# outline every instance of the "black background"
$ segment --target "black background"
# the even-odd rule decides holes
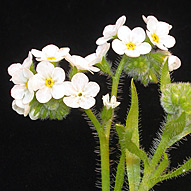
[[[95,51],[96,47],[95,40],[102,35],[103,28],[108,24],[114,24],[117,19],[122,15],[126,15],[127,19],[126,23],[131,29],[137,26],[146,27],[141,16],[154,15],[160,20],[165,21],[173,25],[173,28],[170,33],[175,37],[177,42],[175,46],[171,49],[172,53],[178,56],[182,62],[182,67],[172,74],[174,81],[191,81],[190,58],[190,36],[191,32],[190,17],[191,15],[190,10],[191,6],[189,1],[135,1],[123,0],[79,1],[75,0],[61,1],[11,1],[1,1],[0,12],[0,19],[1,23],[0,28],[1,61],[0,100],[1,113],[0,128],[0,190],[5,191],[51,191],[98,190],[95,186],[96,181],[100,174],[95,172],[99,158],[94,152],[97,144],[87,123],[83,116],[81,110],[73,109],[71,113],[66,120],[60,121],[32,121],[27,117],[25,118],[19,115],[11,109],[12,99],[10,95],[10,90],[14,84],[9,81],[10,77],[7,73],[7,69],[10,64],[18,62],[22,63],[27,56],[29,50],[33,48],[41,49],[48,44],[52,43],[60,47],[67,46],[71,48],[70,53],[85,56]],[[138,81],[136,85],[139,93],[140,109],[141,142],[146,151],[149,151],[149,147],[163,119],[163,112],[159,104],[158,85],[150,85],[145,88]],[[154,187],[154,190],[160,191],[171,190],[177,191],[182,190],[187,191],[191,191],[191,174],[177,179],[170,180]],[[185,141],[176,149],[169,151],[172,159],[171,166],[175,167],[187,157],[191,155],[190,149],[191,143],[190,137]],[[121,101],[121,109],[118,113],[120,120],[124,121],[126,110],[129,105],[129,79],[124,78],[123,92],[125,96]],[[101,96],[107,92],[104,76],[87,74],[91,79],[98,82],[102,89],[97,98],[97,107],[101,106]],[[113,146],[117,142],[114,135]]]

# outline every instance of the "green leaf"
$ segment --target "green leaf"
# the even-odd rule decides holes
[[[131,81],[131,104],[130,109],[127,116],[126,121],[126,127],[127,131],[129,129],[133,129],[132,141],[139,147],[139,140],[138,123],[139,112],[138,109],[139,109],[138,106],[138,98],[136,88],[134,84],[133,79]]]
[[[161,73],[160,83],[160,87],[161,93],[165,87],[172,82],[171,81],[171,80],[169,72],[168,64],[168,60],[167,58],[162,68]]]

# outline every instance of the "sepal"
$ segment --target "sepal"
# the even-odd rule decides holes
[[[61,120],[66,117],[69,113],[70,112],[70,108],[64,104],[62,99],[54,99],[52,98],[49,102],[45,103],[39,103],[36,98],[33,98],[33,99],[30,104],[30,110],[34,112],[33,113],[34,116],[39,118],[40,119],[48,119],[46,118]]]

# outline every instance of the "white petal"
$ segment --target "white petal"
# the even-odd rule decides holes
[[[8,74],[11,76],[17,71],[21,69],[22,69],[22,65],[19,63],[15,63],[11,65],[8,67]]]
[[[29,69],[25,68],[23,70],[22,68],[23,75],[26,79],[30,79],[33,75],[33,74]]]
[[[97,45],[101,45],[106,43],[110,38],[109,39],[104,37],[101,37],[97,39],[96,42]]]
[[[88,97],[84,99],[79,102],[80,107],[84,109],[88,109],[92,107],[94,104],[95,106],[95,99],[91,97]]]
[[[110,47],[110,43],[106,43],[97,47],[96,52],[97,57],[101,57],[101,59],[104,55],[105,57],[105,55],[108,51]]]
[[[36,92],[36,96],[37,100],[41,103],[47,103],[52,97],[51,90],[52,89],[48,87],[44,87],[44,88],[39,90]]]
[[[146,35],[145,36],[145,32],[141,27],[137,27],[133,29],[131,33],[131,42],[135,43],[136,44],[142,43],[145,39]]]
[[[89,66],[89,69],[88,69],[91,73],[95,72],[99,72],[101,70],[98,68],[93,66]]]
[[[130,42],[131,30],[126,26],[121,26],[118,31],[117,35],[119,39],[123,41],[125,43],[126,43]]]
[[[46,78],[50,78],[52,73],[54,69],[54,65],[47,61],[43,61],[38,64],[36,69],[37,73],[45,77]]]
[[[41,58],[43,54],[42,51],[36,50],[37,49],[32,49],[31,52],[35,57],[40,58]]]
[[[45,82],[44,78],[40,75],[39,74],[35,74],[28,82],[29,89],[35,91],[39,89],[41,89],[45,87]]]
[[[65,87],[63,83],[59,84],[54,84],[52,87],[52,94],[53,98],[58,99],[62,98],[65,94],[66,90],[65,91]]]
[[[151,18],[150,18],[147,23],[147,29],[152,33],[156,31],[158,22],[157,19]]]
[[[14,85],[12,89],[11,90],[11,96],[15,99],[23,99],[23,98],[25,91],[26,87],[23,85]]]
[[[89,82],[86,86],[84,90],[86,96],[87,95],[93,97],[95,97],[98,93],[100,90],[100,86],[95,82]]]
[[[165,36],[160,37],[160,42],[164,44],[167,48],[170,48],[174,46],[176,42],[174,37],[173,37],[169,35],[165,35]]]
[[[126,19],[126,17],[124,15],[120,17],[116,22],[116,28],[118,29],[125,23]]]
[[[54,81],[57,83],[63,82],[65,79],[65,73],[63,69],[59,67],[55,67],[57,68],[54,68],[52,75],[53,82]]]
[[[65,82],[67,81],[63,82],[64,87],[65,91],[64,94],[68,96],[72,95],[76,95],[78,93],[75,89],[72,84],[72,82]]]
[[[122,55],[123,55],[125,51],[127,48],[125,44],[121,41],[117,39],[115,39],[114,41],[113,39],[112,46],[113,49],[117,54]]]
[[[169,31],[169,24],[168,24],[164,22],[158,22],[157,26],[156,31],[155,31],[158,36],[163,35],[168,35]]]
[[[18,70],[13,74],[12,79],[13,83],[18,84],[25,84],[27,81],[27,79],[24,75],[23,70],[25,69],[22,69]]]
[[[64,57],[69,53],[70,49],[71,48],[65,47],[61,48],[59,50],[59,55],[62,57]]]
[[[108,25],[104,28],[103,33],[104,37],[106,38],[110,38],[111,39],[115,34],[116,36],[117,31],[115,31],[115,25]]]
[[[12,109],[18,113],[18,114],[23,115],[24,113],[24,109],[17,106],[16,104],[16,100],[15,99],[12,103]]]
[[[70,56],[72,57],[71,62],[72,65],[77,67],[77,69],[82,70],[88,70],[89,68],[88,61],[84,58],[80,56],[76,55],[72,55],[74,56]]]
[[[127,49],[126,48],[125,54],[130,57],[139,57],[140,56],[140,52],[138,50],[134,49],[135,50]]]
[[[88,77],[84,74],[82,73],[78,73],[74,75],[71,80],[73,86],[76,90],[78,92],[84,91],[82,90],[85,88],[89,81]]]
[[[42,52],[46,54],[47,57],[52,56],[54,56],[59,50],[60,49],[56,46],[52,44],[45,46],[42,50]]]
[[[136,46],[136,50],[137,48],[140,53],[141,54],[148,54],[151,50],[152,48],[150,44],[146,42],[141,43],[139,46]]]
[[[27,90],[26,89],[22,102],[23,100],[23,104],[28,104],[31,100],[32,102],[32,100],[34,96],[34,92],[33,91],[31,92]]]
[[[169,71],[172,71],[178,69],[181,65],[181,61],[177,56],[171,55],[170,57],[169,55],[168,62]]]
[[[29,50],[28,56],[23,62],[22,66],[23,64],[23,68],[24,67],[29,69],[32,63],[32,54]]]
[[[91,65],[98,63],[97,60],[98,60],[97,57],[96,53],[93,53],[85,57],[85,61],[86,59],[90,66]]]
[[[64,96],[63,101],[68,107],[75,108],[79,108],[80,106],[78,100],[78,98],[76,97],[65,97]]]

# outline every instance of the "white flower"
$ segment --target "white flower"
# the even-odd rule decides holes
[[[97,45],[101,45],[114,38],[115,38],[115,37],[117,34],[118,29],[125,23],[126,19],[126,17],[125,16],[121,16],[116,22],[115,25],[108,25],[104,28],[103,33],[103,37],[98,38],[96,42]]]
[[[157,21],[159,21],[153,16],[149,16],[145,17],[143,14],[142,17],[145,23],[147,24],[149,19],[153,19]],[[168,24],[168,23],[164,23],[168,25],[169,31],[172,27],[173,26]]]
[[[99,72],[101,70],[98,68],[93,66],[95,63],[90,60],[87,59],[77,55],[72,55],[72,56],[68,54],[66,58],[66,59],[71,65],[76,67],[79,70],[84,71],[82,70],[87,70],[91,72],[91,73],[95,72]]]
[[[105,107],[106,105],[107,110],[110,108],[114,109],[116,107],[121,103],[119,102],[117,102],[116,97],[113,95],[111,98],[111,100],[109,100],[109,94],[106,94],[106,95],[102,97],[103,103]]]
[[[13,100],[12,105],[12,109],[18,113],[18,114],[23,115],[24,115],[25,118],[29,113],[29,115],[30,119],[35,120],[39,117],[35,116],[34,115],[34,111],[30,111],[30,107],[29,104],[23,104],[22,100]]]
[[[63,100],[64,103],[68,106],[72,108],[79,108],[88,109],[92,107],[95,103],[95,98],[94,98],[98,93],[100,89],[99,85],[95,82],[89,82],[89,80],[87,76],[85,74],[81,73],[77,73],[72,77],[71,82],[64,82],[64,83],[66,90],[66,95],[69,97],[64,97]]]
[[[22,64],[18,63],[15,63],[9,66],[8,68],[8,72],[10,76],[13,76],[15,72],[21,69],[25,68],[29,69],[32,63],[33,63],[32,59],[32,55],[30,51],[29,50],[28,56],[23,62]]]
[[[164,50],[168,50],[168,48],[170,48],[174,46],[175,42],[175,38],[169,35],[169,31],[172,27],[172,26],[165,22],[159,21],[153,16],[149,16],[145,21],[147,24],[147,28],[148,30],[146,31],[149,38],[152,43],[160,49]]]
[[[46,46],[41,50],[43,51],[41,51],[34,49],[31,50],[32,54],[35,56],[37,61],[45,61],[54,62],[58,62],[66,57],[69,52],[70,49],[66,47],[64,48],[60,48],[60,49],[56,46],[52,44]]]
[[[53,67],[55,66],[47,61],[43,61],[38,64],[36,70],[37,72],[38,73],[33,76],[31,84],[32,89],[35,91],[37,90],[36,95],[37,100],[41,103],[45,103],[49,101],[52,97],[55,99],[59,99],[63,97],[64,95],[64,89],[63,82],[65,79],[65,73],[63,69],[59,67]]]
[[[108,43],[104,43],[106,44],[100,45],[98,46],[95,53],[93,53],[85,57],[85,58],[91,66],[97,63],[100,63],[101,62],[103,57],[105,56],[108,51],[110,47],[110,44]]]
[[[119,39],[115,39],[112,43],[112,47],[115,52],[120,55],[122,55],[125,53],[127,56],[132,57],[138,57],[142,54],[146,54],[150,52],[151,51],[151,47],[149,43],[145,42],[142,41],[144,41],[146,36],[144,31],[142,28],[138,27],[137,27],[132,30],[130,30],[127,26],[123,26],[121,27],[120,27],[117,34]]]
[[[11,96],[15,99],[22,100],[23,104],[27,104],[32,100],[34,96],[34,92],[33,91],[30,87],[31,78],[33,77],[33,73],[28,69],[26,68],[22,68],[17,70],[16,70],[13,75],[11,80],[12,80],[15,85],[14,86],[11,90]]]
[[[168,57],[168,63],[169,71],[172,71],[178,69],[181,65],[181,61],[177,56],[171,55]]]

